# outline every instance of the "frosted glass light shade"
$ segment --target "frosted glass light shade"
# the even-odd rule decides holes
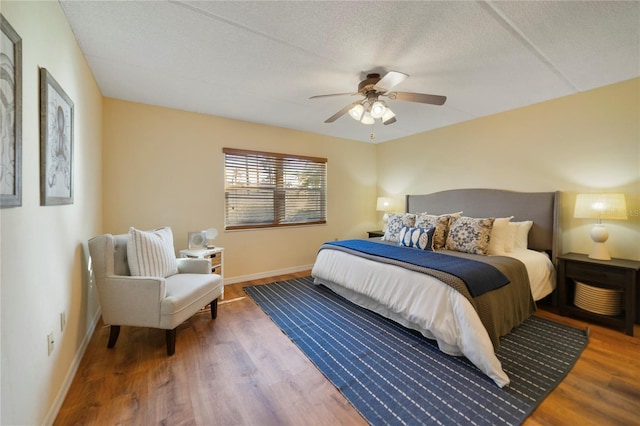
[[[386,110],[384,103],[380,101],[377,101],[372,104],[371,109],[371,116],[374,118],[381,118]]]
[[[362,119],[364,112],[364,107],[362,104],[358,104],[354,106],[349,110],[349,112],[350,116],[354,119],[358,121]]]
[[[370,112],[365,112],[361,120],[360,120],[362,124],[369,125],[376,123]]]
[[[383,124],[390,124],[396,121],[395,118],[395,114],[391,109],[387,107],[384,113],[381,118],[383,122]]]

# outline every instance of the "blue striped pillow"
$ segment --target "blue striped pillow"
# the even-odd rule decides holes
[[[436,227],[424,228],[413,228],[404,226],[401,230],[399,236],[399,246],[413,247],[425,250],[433,251],[433,245],[435,231]]]

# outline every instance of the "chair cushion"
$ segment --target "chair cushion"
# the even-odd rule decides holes
[[[222,280],[219,274],[200,274],[180,273],[167,278],[166,281],[166,297],[162,300],[161,307],[161,320],[160,328],[169,329],[174,328],[189,318],[200,309],[208,304],[212,301],[221,296],[222,290]]]
[[[171,228],[167,227],[161,228],[151,231],[142,231],[131,227],[129,231],[129,238],[127,244],[127,253],[129,268],[132,276],[167,277],[178,273],[177,261],[175,255],[173,244],[173,238]]]

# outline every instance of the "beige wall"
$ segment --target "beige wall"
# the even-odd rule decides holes
[[[565,251],[589,252],[589,222],[571,218],[575,193],[585,191],[621,191],[626,193],[630,220],[607,224],[611,234],[609,246],[613,256],[640,259],[640,79],[631,81],[377,145],[334,138],[111,99],[103,99],[57,2],[0,2],[1,11],[23,38],[23,206],[0,211],[0,276],[1,424],[51,424],[69,385],[99,313],[93,286],[88,275],[86,240],[101,232],[122,233],[131,225],[146,229],[169,224],[175,230],[176,248],[186,247],[187,232],[215,226],[221,232],[215,243],[226,248],[226,277],[231,282],[309,267],[313,261],[318,247],[324,240],[364,236],[366,231],[379,228],[380,215],[374,211],[376,195],[403,195],[466,187],[489,187],[528,191],[562,190],[563,243]],[[223,232],[223,146],[324,157],[328,158],[329,196],[327,225],[251,231]],[[46,67],[75,102],[74,205],[40,207],[39,202],[39,167],[38,66]],[[55,332],[55,351],[47,357],[46,333]],[[59,313],[67,313],[67,330],[60,332]]]
[[[579,192],[625,192],[630,217],[628,221],[610,221],[606,225],[610,233],[608,245],[612,256],[640,260],[640,83],[640,78],[499,114],[462,123],[378,145],[378,186],[380,194],[402,197],[407,194],[417,194],[456,188],[497,188],[521,191],[561,191],[562,250],[588,253],[591,246],[589,232],[593,221],[572,218],[575,194]]]
[[[4,425],[25,424],[32,425],[52,422],[65,393],[95,322],[98,308],[93,289],[88,283],[86,240],[102,229],[101,171],[102,97],[58,3],[54,2],[13,2],[2,0],[1,11],[22,38],[23,54],[23,183],[22,206],[0,210],[1,252],[1,320],[1,409],[0,422]],[[39,206],[39,67],[45,67],[75,103],[74,162],[74,204],[61,206]],[[54,352],[48,357],[46,335],[54,331]],[[64,332],[60,331],[60,312],[66,312],[67,324]]]
[[[104,99],[104,231],[111,233],[126,233],[130,226],[146,229],[167,225],[173,228],[176,250],[187,247],[187,233],[214,227],[220,232],[214,243],[225,248],[225,283],[308,267],[313,263],[318,247],[322,242],[336,238],[365,237],[367,230],[379,228],[375,208],[376,184],[376,150],[374,145],[228,119],[110,99]],[[328,158],[328,219],[326,225],[272,229],[224,232],[224,218],[223,147],[228,147],[321,157]]]

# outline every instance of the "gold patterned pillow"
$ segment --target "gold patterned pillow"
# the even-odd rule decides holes
[[[387,228],[384,235],[381,239],[385,241],[398,242],[399,238],[399,234],[403,226],[410,227],[414,227],[416,215],[407,213],[402,214],[388,213],[388,221]]]
[[[452,220],[446,242],[445,249],[474,254],[486,255],[488,250],[490,240],[490,236],[495,218],[479,218],[459,217]]]
[[[432,215],[425,213],[420,213],[416,215],[415,224],[415,228],[426,228],[435,227],[433,247],[434,250],[444,249],[450,225],[452,218],[461,216],[462,212],[439,215]]]

